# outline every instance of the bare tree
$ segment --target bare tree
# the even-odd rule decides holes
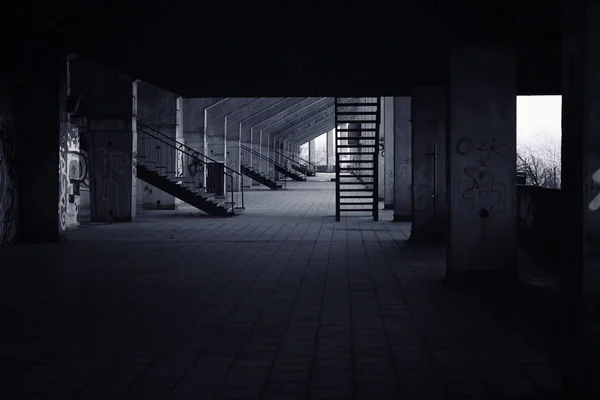
[[[561,187],[561,162],[560,145],[552,142],[548,140],[544,140],[533,148],[526,145],[519,146],[517,153],[517,171],[525,174],[526,178],[526,185],[558,189]]]

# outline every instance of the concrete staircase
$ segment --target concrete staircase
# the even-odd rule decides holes
[[[174,139],[143,123],[138,121],[137,128],[138,135],[137,170],[137,177],[143,181],[212,216],[231,216],[236,214],[233,187],[233,172],[223,169],[215,169],[213,160],[178,142]],[[205,170],[208,170],[208,178],[205,178]],[[229,189],[225,190],[226,183],[230,184]]]
[[[256,171],[251,167],[246,164],[241,164],[240,166],[242,174],[247,176],[260,183],[268,187],[273,190],[282,189],[282,186],[275,181]]]

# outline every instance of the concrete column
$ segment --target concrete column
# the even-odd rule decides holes
[[[207,156],[219,163],[226,164],[226,156],[225,117],[230,114],[257,100],[257,98],[227,98],[205,109],[205,148]],[[225,193],[230,182],[226,179],[224,179],[224,191]],[[209,171],[205,170],[205,178]]]
[[[260,152],[260,144],[257,140],[258,134],[254,133],[254,128],[262,125],[267,126],[279,117],[283,117],[291,108],[296,106],[306,99],[304,98],[285,98],[285,99],[262,111],[240,122],[240,132],[241,142],[247,147]],[[253,168],[258,169],[258,158],[250,154],[250,163]],[[251,186],[253,182],[251,178],[247,177],[244,177],[244,186],[247,187]]]
[[[326,139],[327,149],[327,172],[334,172],[333,165],[334,167],[335,161],[335,140],[334,142],[335,134],[335,129],[333,129],[326,133],[327,137]]]
[[[412,177],[411,173],[412,169],[412,139],[411,112],[411,97],[394,97],[394,160],[394,221],[411,221],[412,215]]]
[[[182,109],[182,127],[183,141],[185,145],[202,155],[205,155],[204,141],[205,143],[205,109],[223,100],[222,98],[183,98],[181,103]],[[204,163],[201,168],[197,173],[203,178],[205,173]],[[197,171],[194,167],[193,171]],[[187,168],[187,166],[182,167]]]
[[[563,314],[562,319],[564,343],[563,358],[565,369],[564,381],[569,398],[600,399],[600,391],[597,382],[600,358],[598,342],[598,332],[600,328],[597,316],[600,312],[600,137],[600,116],[597,111],[600,107],[600,19],[600,4],[596,1],[564,2],[562,58],[563,62],[562,99],[562,172],[561,185],[563,200],[562,215],[555,216],[555,223],[564,226],[564,256],[565,264],[562,269],[561,286],[563,290]]]
[[[446,91],[443,87],[433,86],[421,86],[415,88],[412,100],[412,129],[413,133],[412,152],[412,182],[413,210],[411,240],[439,240],[445,238],[447,216],[446,193],[445,158],[446,140]]]
[[[394,163],[395,162],[394,155],[395,154],[394,135],[395,128],[394,127],[394,97],[384,97],[382,100],[384,114],[382,120],[384,131],[385,150],[384,165],[385,170],[384,173],[384,209],[394,209],[394,184],[395,186],[394,175],[395,170]]]
[[[225,117],[225,133],[227,148],[227,166],[235,171],[240,172],[241,147],[241,122],[246,119],[282,101],[284,98],[260,98],[230,114]],[[234,175],[234,190],[238,191],[240,187],[239,175]]]
[[[91,221],[97,222],[131,221],[135,219],[136,207],[136,168],[137,140],[136,125],[137,103],[137,85],[129,76],[82,58],[71,61],[71,75],[73,92],[81,94],[82,98],[79,114],[87,119],[87,139],[90,180],[90,207]]]
[[[65,238],[67,205],[70,197],[65,189],[67,172],[66,155],[68,120],[66,105],[67,95],[67,60],[50,41],[43,41],[37,46],[19,48],[17,53],[11,53],[11,58],[0,70],[9,69],[0,80],[0,148],[0,243],[16,240],[22,242],[54,242]]]
[[[512,278],[516,277],[516,97],[516,56],[512,49],[499,45],[486,43],[479,45],[458,45],[453,49],[450,60],[449,95],[448,177],[449,199],[449,242],[446,277],[450,279],[462,276],[483,275]],[[413,143],[418,142],[417,121],[413,120]],[[413,109],[418,106],[417,99],[413,97]]]
[[[309,149],[308,156],[309,157],[308,159],[311,163],[315,163],[316,149],[316,145],[315,140],[311,140],[307,143],[309,143],[308,148]]]
[[[383,97],[381,98],[380,109],[379,141],[378,172],[378,201],[385,201],[385,173],[386,175],[385,166],[385,127],[386,129],[385,120],[385,102]]]
[[[182,145],[186,145],[185,139],[183,131],[183,98],[179,96],[176,100],[176,141]],[[176,170],[178,175],[182,175],[184,170],[188,166],[183,164],[183,157],[177,157],[176,166]],[[176,198],[175,201],[176,208],[181,204],[185,203],[181,200]]]
[[[137,117],[138,121],[147,125],[169,138],[177,140],[177,100],[179,96],[176,94],[144,82],[139,82],[137,86],[137,98],[138,104],[137,108],[138,112]],[[143,209],[161,209],[174,210],[176,207],[176,201],[175,197],[146,182],[138,180],[137,184],[143,187],[141,200]],[[176,171],[176,165],[166,165],[172,171]],[[173,159],[173,164],[177,161]]]

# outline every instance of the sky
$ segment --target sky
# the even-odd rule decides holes
[[[525,145],[534,149],[542,143],[549,142],[560,147],[561,135],[561,96],[517,96],[517,147]]]

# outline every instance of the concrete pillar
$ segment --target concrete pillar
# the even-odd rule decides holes
[[[412,169],[412,139],[411,112],[411,97],[394,97],[394,161],[394,221],[411,221],[412,215],[412,177],[411,173]]]
[[[311,163],[315,163],[316,149],[316,145],[315,140],[310,140],[308,146],[309,151],[308,154],[308,159]]]
[[[205,109],[223,100],[222,98],[183,98],[181,102],[182,109],[181,113],[182,117],[182,127],[183,141],[185,145],[204,156],[205,153],[204,143],[205,119]],[[200,170],[194,168],[191,170],[198,174],[203,178],[201,180],[204,185],[204,180],[205,169],[203,163]],[[181,166],[186,169],[189,166]]]
[[[78,113],[87,119],[87,139],[90,180],[90,206],[91,221],[98,222],[131,221],[135,219],[136,207],[136,168],[137,140],[136,125],[137,103],[137,85],[131,77],[83,58],[77,58],[71,62],[72,91],[82,95],[81,105]]]
[[[413,209],[411,239],[416,240],[439,240],[445,238],[447,216],[446,193],[445,157],[446,141],[446,88],[435,86],[420,86],[415,88],[412,100],[412,130],[413,134],[412,149],[412,185]]]
[[[179,96],[176,94],[144,82],[139,82],[137,86],[137,99],[138,103],[137,108],[138,111],[137,116],[138,121],[149,126],[167,137],[176,140],[177,136],[177,104]],[[174,210],[176,207],[176,201],[175,197],[146,182],[144,182],[138,179],[137,185],[142,185],[143,189],[137,192],[142,192],[142,199],[137,200],[142,202],[143,209],[159,209]],[[166,165],[170,171],[175,171],[176,165]],[[171,162],[175,163],[176,159]]]
[[[326,133],[327,137],[326,136],[327,166],[327,172],[334,172],[333,167],[335,163],[335,140],[334,142],[335,134],[335,128]]]
[[[252,149],[255,151],[260,151],[260,144],[253,143],[253,137],[255,142],[256,142],[258,134],[253,133],[255,127],[258,127],[262,125],[267,126],[279,117],[283,117],[288,111],[306,99],[307,98],[285,98],[285,99],[262,111],[240,122],[240,131],[241,143],[247,147]],[[253,155],[250,155],[250,163],[253,168],[258,169],[258,158]],[[244,177],[244,186],[247,187],[251,186],[253,182],[251,178],[247,177]]]
[[[563,200],[562,215],[555,215],[555,223],[564,226],[564,255],[565,264],[562,269],[561,286],[563,290],[563,314],[562,319],[564,343],[563,358],[565,369],[564,381],[569,398],[595,399],[600,398],[600,391],[597,382],[600,358],[598,342],[598,332],[600,328],[597,316],[600,312],[600,139],[600,116],[597,111],[600,107],[600,19],[600,4],[596,1],[564,2],[563,22],[562,125],[562,172],[561,185]]]
[[[394,97],[384,97],[382,100],[384,114],[382,120],[384,131],[385,150],[384,165],[385,170],[384,173],[384,209],[394,209],[394,187],[395,183],[394,178],[394,161],[395,163],[394,154],[395,154],[394,135],[395,128],[394,127]]]
[[[230,114],[257,100],[257,98],[227,98],[205,109],[205,145],[206,155],[218,163],[226,164],[226,156],[225,117]],[[228,179],[224,179],[224,194],[231,184]],[[205,178],[209,171],[205,170]]]
[[[516,54],[511,48],[489,43],[477,45],[458,45],[454,47],[450,57],[448,154],[449,224],[449,242],[446,277],[450,279],[471,276],[483,275],[512,278],[516,277],[516,100]],[[417,121],[413,120],[413,146],[418,140]],[[413,97],[413,110],[420,105]]]
[[[240,172],[241,147],[241,122],[246,119],[282,101],[284,98],[260,98],[230,114],[225,117],[225,133],[227,148],[226,152],[227,166],[235,171]],[[238,191],[240,187],[239,175],[234,175],[234,190]]]
[[[67,169],[65,149],[68,120],[66,105],[67,95],[67,60],[50,40],[35,46],[18,48],[18,53],[11,53],[11,58],[0,70],[7,69],[0,84],[0,215],[0,243],[16,240],[22,242],[54,242],[63,239],[66,228],[66,206],[69,200],[65,190]]]
[[[378,172],[378,201],[385,201],[385,173],[386,175],[385,166],[385,127],[386,129],[385,120],[385,102],[383,97],[381,97],[380,110],[379,141]]]

